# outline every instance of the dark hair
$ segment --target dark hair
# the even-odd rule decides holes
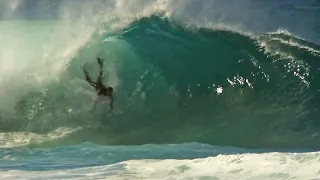
[[[113,88],[112,87],[108,87],[107,90],[113,92]]]

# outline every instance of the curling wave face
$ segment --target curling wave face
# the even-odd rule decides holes
[[[317,45],[282,31],[266,34],[252,35],[226,30],[218,30],[207,28],[188,28],[161,14],[140,18],[112,33],[100,29],[98,33],[92,29],[77,34],[78,41],[68,42],[80,45],[67,50],[57,42],[57,52],[64,49],[60,63],[53,59],[48,66],[48,75],[52,80],[35,87],[34,82],[40,80],[33,77],[26,80],[24,93],[9,100],[13,108],[4,111],[0,120],[0,130],[7,133],[18,132],[48,133],[62,127],[72,128],[81,128],[59,139],[45,141],[35,146],[52,146],[77,143],[89,141],[95,143],[111,145],[127,145],[151,143],[172,143],[195,142],[251,148],[302,147],[319,147],[320,138],[318,132],[320,124],[317,118],[319,114],[319,68],[320,47]],[[84,80],[80,67],[84,63],[93,78],[97,76],[98,68],[95,59],[96,55],[104,59],[105,69],[104,83],[115,88],[115,111],[111,113],[107,111],[107,105],[100,105],[99,109],[92,114],[91,110],[96,94]],[[110,24],[106,24],[105,28],[110,28]],[[49,27],[48,23],[40,26]],[[40,70],[35,65],[33,69]]]

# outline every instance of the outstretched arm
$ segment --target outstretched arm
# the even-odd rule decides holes
[[[97,59],[100,66],[100,70],[99,75],[97,81],[97,83],[103,84],[102,81],[103,69],[103,65],[102,61],[98,56]]]
[[[90,77],[87,71],[82,67],[81,67],[84,73],[86,80],[91,86],[96,87],[96,83],[92,82]]]

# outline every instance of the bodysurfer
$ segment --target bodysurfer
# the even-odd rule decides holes
[[[108,87],[104,86],[103,82],[102,81],[103,69],[103,65],[101,59],[98,57],[97,59],[100,66],[100,72],[98,77],[97,82],[93,82],[90,78],[90,77],[87,71],[82,67],[82,69],[83,71],[87,82],[96,89],[98,97],[97,98],[95,102],[95,104],[93,110],[94,110],[98,102],[99,97],[100,99],[104,97],[104,96],[110,99],[110,104],[109,102],[110,110],[113,110],[113,89],[112,87]]]

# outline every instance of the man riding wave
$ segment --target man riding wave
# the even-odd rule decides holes
[[[95,100],[94,110],[96,106],[98,101],[98,98],[102,98],[100,97],[103,96],[108,97],[110,101],[109,106],[110,106],[110,110],[113,110],[113,88],[111,87],[107,87],[103,84],[102,80],[103,70],[103,64],[100,58],[98,57],[97,59],[100,66],[100,72],[98,77],[97,82],[93,82],[90,77],[87,71],[82,67],[82,69],[86,78],[86,80],[91,86],[95,87],[95,88],[97,92],[98,97],[96,101]]]

